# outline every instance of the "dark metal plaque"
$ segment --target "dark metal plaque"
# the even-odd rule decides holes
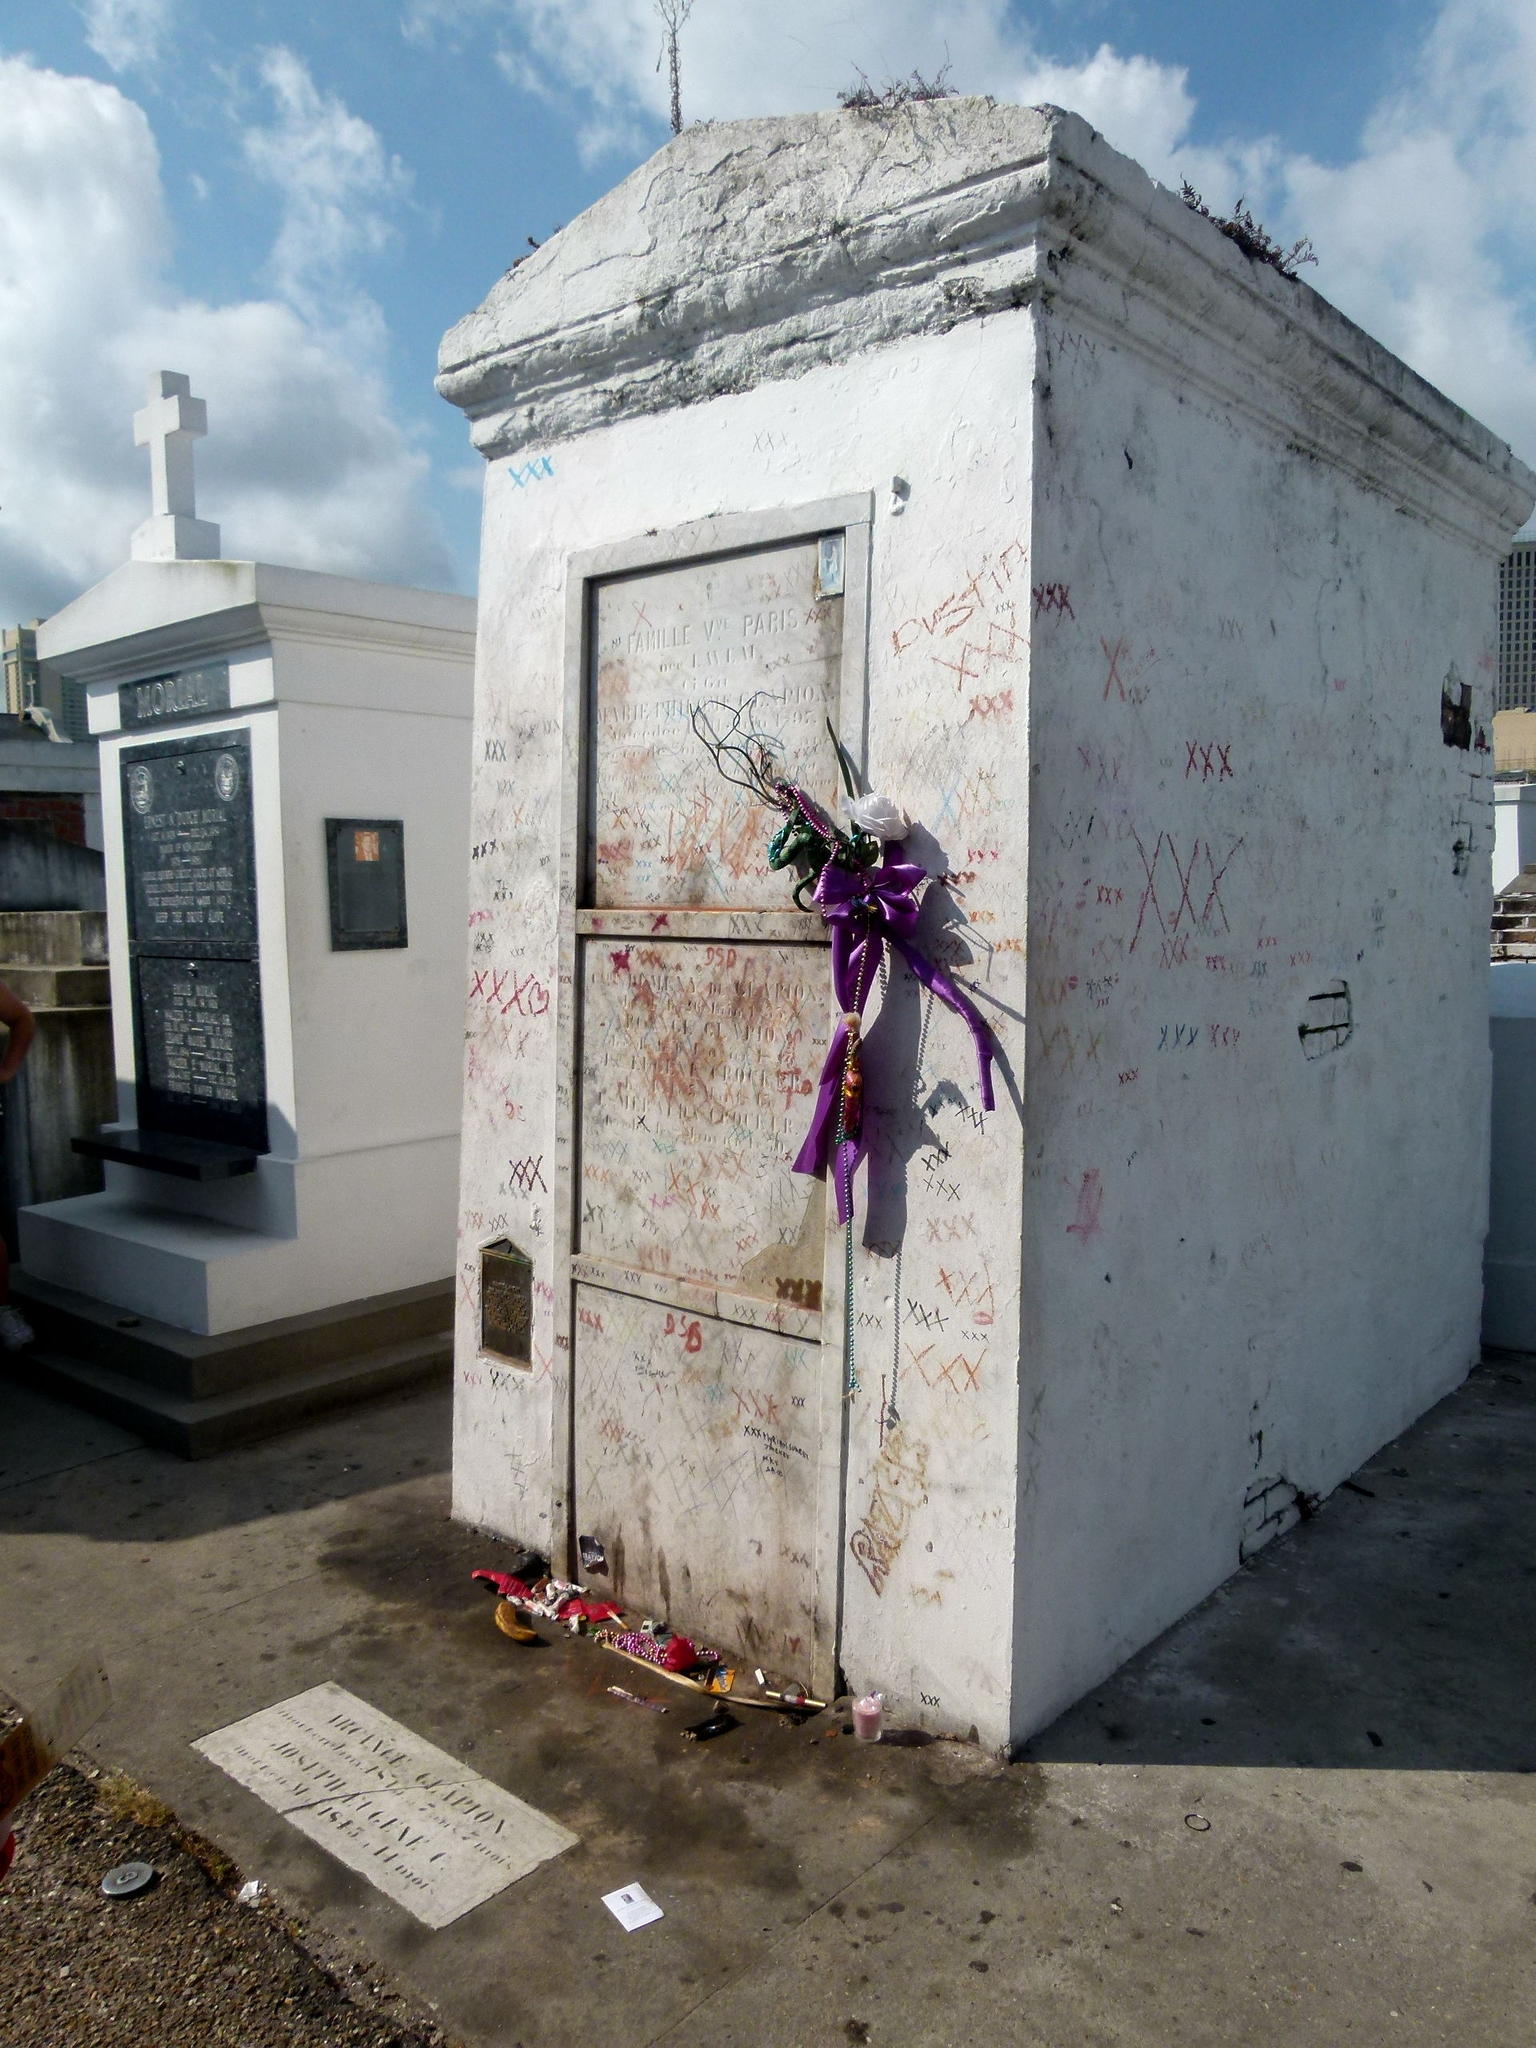
[[[402,820],[326,819],[326,827],[332,950],[402,948],[408,944]]]
[[[251,960],[191,958],[142,953],[134,962],[139,1120],[148,1129],[264,1150],[267,1146],[265,1066],[258,962]]]
[[[257,950],[249,737],[243,730],[123,750],[121,773],[129,935],[135,950],[248,958]]]
[[[125,730],[228,712],[230,705],[229,663],[216,662],[118,686],[120,724]]]
[[[511,1240],[503,1238],[481,1247],[481,1349],[516,1365],[531,1366],[532,1275],[531,1260]]]

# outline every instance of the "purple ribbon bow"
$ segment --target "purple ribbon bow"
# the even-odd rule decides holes
[[[941,968],[930,962],[912,942],[919,914],[918,892],[928,876],[921,864],[887,858],[876,868],[855,871],[829,863],[822,869],[812,893],[830,930],[833,991],[842,1013],[861,1015],[881,965],[887,939],[904,958],[921,985],[967,1021],[976,1048],[982,1105],[988,1112],[995,1107],[992,1079],[993,1048],[987,1024],[973,1003]],[[858,1137],[838,1139],[838,1113],[849,1033],[844,1022],[838,1021],[824,1064],[809,1130],[792,1170],[820,1177],[832,1168],[840,1224],[850,1217],[852,1179],[866,1151],[862,1125]]]

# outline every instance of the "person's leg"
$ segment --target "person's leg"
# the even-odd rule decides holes
[[[8,1350],[16,1350],[33,1341],[35,1333],[20,1312],[9,1303],[10,1262],[9,1249],[2,1231],[0,1233],[0,1346]]]

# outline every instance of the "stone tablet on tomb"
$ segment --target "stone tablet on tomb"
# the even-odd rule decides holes
[[[786,893],[764,857],[767,838],[752,797],[719,778],[689,723],[693,707],[712,702],[752,708],[752,721],[771,730],[785,769],[830,804],[836,802],[837,774],[825,722],[835,710],[842,641],[842,606],[818,597],[819,542],[800,540],[607,580],[594,591],[594,674],[591,699],[592,787],[591,901],[598,907],[656,904],[711,908],[780,908]]]
[[[267,1143],[265,1051],[260,989],[249,736],[239,729],[125,749],[121,765],[126,883],[140,1125],[143,1129],[265,1150]]]
[[[227,732],[124,749],[122,767],[123,809],[130,939],[138,950],[174,948],[240,954],[255,950],[256,923],[249,739],[244,732]]]
[[[258,964],[254,961],[165,957],[149,953],[134,960],[139,1114],[143,1128],[265,1149],[266,1142],[265,1088]]]

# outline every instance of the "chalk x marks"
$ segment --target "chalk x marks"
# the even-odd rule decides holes
[[[1150,857],[1141,838],[1133,828],[1132,835],[1146,875],[1130,949],[1133,953],[1142,937],[1149,908],[1164,935],[1185,937],[1191,931],[1203,934],[1231,931],[1221,891],[1234,857],[1244,843],[1241,837],[1231,842],[1219,863],[1211,842],[1195,839],[1189,846],[1187,857],[1181,855],[1178,842],[1169,834],[1159,833]],[[1164,964],[1184,964],[1188,950]]]

